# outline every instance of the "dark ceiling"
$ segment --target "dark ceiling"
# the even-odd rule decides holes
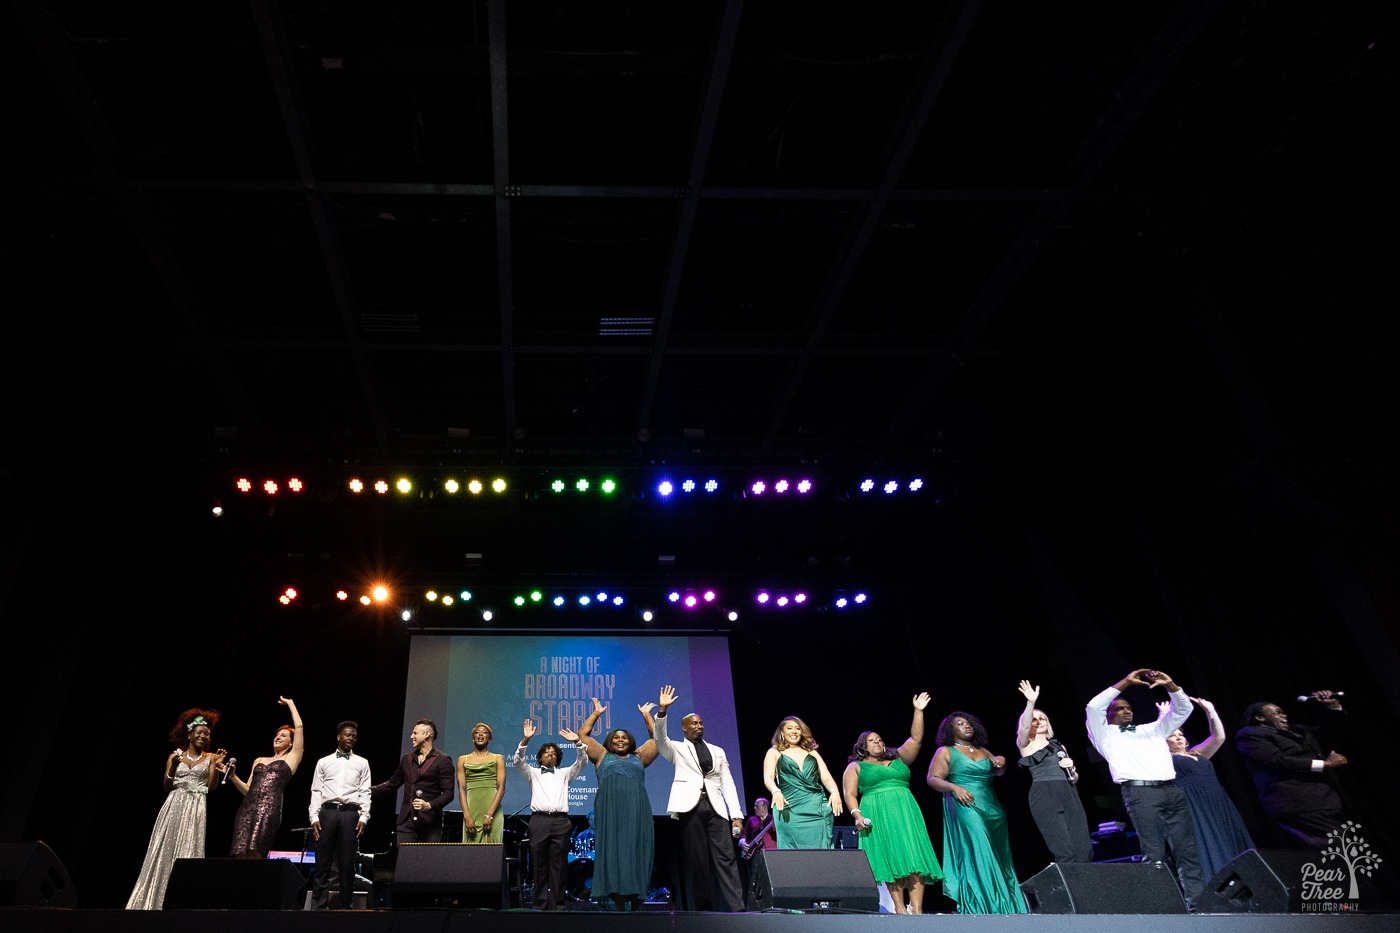
[[[103,457],[155,442],[174,470],[201,472],[217,490],[239,471],[297,473],[340,484],[345,471],[600,468],[645,472],[665,463],[708,469],[834,469],[828,488],[870,468],[941,475],[945,485],[991,476],[1027,496],[1025,477],[1089,486],[1108,473],[1217,478],[1260,456],[1358,502],[1389,484],[1390,330],[1395,307],[1396,9],[1393,5],[1103,1],[1071,4],[388,2],[115,3],[13,0],[0,9],[5,112],[5,283],[12,338],[6,351],[17,450],[51,442],[73,455],[88,432],[103,437]]]

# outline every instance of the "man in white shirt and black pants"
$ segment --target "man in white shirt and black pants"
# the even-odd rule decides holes
[[[357,723],[345,720],[337,726],[337,752],[318,760],[313,774],[309,814],[316,843],[312,909],[328,909],[330,873],[333,864],[339,875],[340,908],[351,909],[355,875],[355,859],[358,841],[370,816],[370,767],[364,758],[353,753],[358,737]]]
[[[536,733],[533,721],[527,718],[523,726],[523,737],[513,756],[513,763],[531,787],[531,816],[529,822],[529,838],[533,880],[533,907],[538,910],[558,910],[564,907],[563,879],[572,835],[568,795],[569,784],[582,773],[587,760],[582,741],[575,743],[576,759],[567,771],[558,770],[563,755],[558,744],[551,742],[542,745],[537,755],[539,766],[533,768],[525,761],[529,741]]]
[[[1145,863],[1161,868],[1166,864],[1166,843],[1170,843],[1181,888],[1189,911],[1193,909],[1204,883],[1192,826],[1191,813],[1185,795],[1175,784],[1175,768],[1165,739],[1185,722],[1194,708],[1193,703],[1167,673],[1142,668],[1132,672],[1116,684],[1095,696],[1086,706],[1086,723],[1091,743],[1108,762],[1112,779],[1121,789],[1123,801],[1137,833]],[[1133,723],[1133,709],[1119,694],[1131,684],[1167,688],[1170,704],[1154,722],[1140,726]]]

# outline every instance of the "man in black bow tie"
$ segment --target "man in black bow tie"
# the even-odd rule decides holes
[[[1190,909],[1204,884],[1188,804],[1183,792],[1174,784],[1175,770],[1165,738],[1181,726],[1195,707],[1189,697],[1166,673],[1139,668],[1093,698],[1086,706],[1086,724],[1091,742],[1108,763],[1113,781],[1120,786],[1124,804],[1136,830],[1145,863],[1161,868],[1166,864],[1166,842],[1170,843],[1182,892]],[[1167,688],[1170,702],[1153,723],[1136,725],[1131,704],[1119,695],[1128,685]]]
[[[351,910],[354,886],[356,848],[370,815],[370,768],[365,759],[354,753],[358,737],[357,723],[345,720],[337,726],[337,751],[319,760],[313,773],[310,809],[311,826],[316,840],[315,868],[312,880],[314,909],[328,908],[330,876],[332,868],[339,874],[339,907]]]
[[[574,762],[567,771],[559,771],[562,754],[558,743],[548,742],[541,746],[537,755],[538,767],[530,767],[526,760],[527,747],[536,730],[533,720],[526,718],[524,722],[522,739],[514,753],[513,764],[530,785],[532,813],[529,822],[529,839],[533,881],[533,904],[536,910],[559,910],[565,906],[563,881],[572,831],[569,815],[568,787],[581,774],[587,761],[581,737],[574,733],[576,754]]]

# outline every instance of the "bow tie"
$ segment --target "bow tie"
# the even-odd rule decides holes
[[[352,753],[348,753],[336,751],[335,756],[338,758],[342,758],[349,759],[352,757]]]
[[[554,766],[541,766],[539,771],[543,774],[552,773],[556,770]]]
[[[1132,724],[1125,725],[1119,725],[1120,732],[1135,732],[1136,726]]]

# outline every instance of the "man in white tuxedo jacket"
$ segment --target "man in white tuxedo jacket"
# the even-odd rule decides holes
[[[688,910],[744,910],[744,892],[740,881],[734,840],[742,828],[743,810],[724,750],[703,740],[704,726],[699,714],[691,713],[680,720],[685,739],[672,742],[668,735],[668,708],[677,699],[673,686],[667,685],[660,692],[654,736],[658,752],[674,765],[674,778],[667,809],[680,822],[682,856],[688,891]],[[716,885],[724,903],[716,905],[712,894]]]

